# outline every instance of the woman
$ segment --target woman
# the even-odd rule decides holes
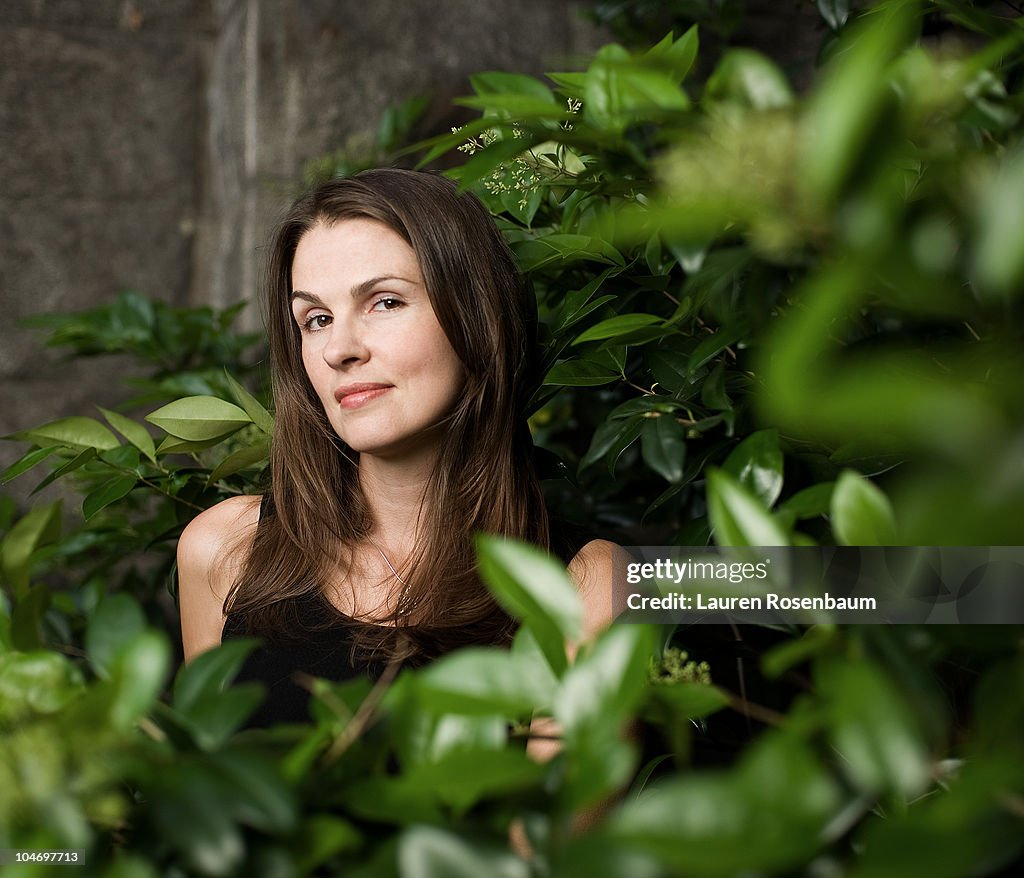
[[[611,601],[611,544],[599,540],[571,548],[551,526],[532,461],[532,445],[524,417],[536,305],[520,280],[511,256],[482,203],[443,177],[421,172],[378,170],[323,184],[297,201],[276,231],[269,259],[268,324],[276,415],[268,494],[227,499],[198,516],[183,532],[178,549],[182,630],[186,661],[228,637],[251,633],[267,641],[240,674],[268,685],[268,699],[256,723],[306,719],[306,694],[297,684],[296,672],[339,679],[378,672],[391,660],[419,664],[462,644],[507,642],[514,628],[476,576],[472,537],[480,531],[528,540],[562,555],[580,585],[586,609],[586,631],[594,632],[609,620]]]

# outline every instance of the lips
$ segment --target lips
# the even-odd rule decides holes
[[[357,383],[339,387],[334,394],[335,398],[342,407],[348,409],[355,409],[367,404],[392,389],[393,385],[378,383]]]

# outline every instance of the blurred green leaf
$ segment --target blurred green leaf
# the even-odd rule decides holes
[[[28,587],[31,558],[37,548],[54,541],[60,535],[62,502],[56,501],[50,504],[33,508],[13,526],[0,543],[0,557],[5,575],[18,593]]]
[[[1018,147],[1002,161],[981,193],[976,206],[977,232],[974,256],[974,273],[982,289],[1003,297],[1019,294],[1024,288],[1024,148]]]
[[[837,31],[843,27],[849,16],[849,7],[848,0],[816,0],[817,7],[822,17],[832,30]]]
[[[858,546],[877,546],[892,545],[895,539],[895,521],[891,505],[881,490],[852,470],[843,470],[836,483],[831,502],[833,529],[839,545]]]
[[[673,39],[673,34],[669,34],[645,53],[644,59],[653,66],[664,69],[673,77],[675,81],[681,83],[690,71],[697,57],[699,46],[698,26],[694,25],[677,39]]]
[[[820,844],[819,835],[841,801],[838,789],[805,744],[792,735],[773,731],[763,733],[745,753],[734,772],[692,772],[652,786],[622,807],[610,822],[613,839],[649,852],[677,872],[713,876],[730,876],[753,871],[780,872],[812,856]]]
[[[507,717],[518,717],[531,714],[534,709],[549,704],[554,693],[555,677],[545,663],[497,649],[472,648],[458,651],[442,658],[424,670],[417,681],[417,689],[424,694],[432,709],[470,715],[487,715],[500,714]]]
[[[910,797],[921,793],[929,779],[928,755],[919,730],[903,699],[882,669],[861,658],[855,660],[823,659],[815,663],[815,677],[829,709],[830,739],[841,758],[840,764],[852,783],[866,792],[875,793],[893,790]]]
[[[831,504],[835,483],[831,482],[825,482],[808,487],[796,493],[781,504],[778,510],[780,514],[790,516],[795,520],[806,519],[828,514],[831,509]]]
[[[298,829],[298,834],[293,848],[296,853],[296,864],[302,874],[311,872],[317,867],[338,854],[354,850],[361,844],[362,836],[351,822],[332,814],[324,813],[310,815],[303,820]]]
[[[115,728],[129,728],[143,714],[151,709],[165,682],[170,662],[170,648],[165,635],[161,632],[150,629],[142,632],[118,648],[109,665],[110,680],[105,684],[111,690],[110,721]]]
[[[131,595],[120,593],[107,596],[93,613],[88,624],[85,641],[87,656],[94,667],[103,673],[108,673],[111,664],[118,652],[145,630],[146,624],[145,615],[137,600]]]
[[[653,652],[653,637],[649,627],[640,625],[619,625],[608,628],[578,659],[565,676],[558,691],[554,705],[555,715],[569,738],[577,736],[584,727],[597,724],[614,735],[619,724],[643,698],[648,666]]]
[[[402,878],[479,878],[484,875],[500,878],[529,878],[531,871],[528,864],[497,844],[486,845],[436,827],[418,826],[406,830],[399,842],[398,861]]]
[[[234,638],[220,644],[212,649],[205,651],[180,668],[174,682],[172,704],[176,710],[186,713],[201,699],[224,692],[237,674],[246,658],[258,645],[258,641],[251,638]]]
[[[711,98],[737,101],[756,110],[770,110],[791,106],[794,101],[793,93],[785,77],[775,64],[760,53],[747,49],[730,49],[722,58],[707,84],[706,95]]]
[[[806,133],[801,179],[812,193],[826,203],[837,197],[863,151],[874,126],[878,123],[891,94],[887,78],[888,67],[895,54],[906,45],[916,24],[914,4],[906,2],[883,3],[856,26],[846,29],[823,81],[809,100],[805,117]]]
[[[565,671],[567,664],[565,649],[566,641],[580,639],[583,609],[576,587],[562,566],[532,546],[510,540],[482,535],[477,538],[478,561],[480,572],[495,598],[510,615],[531,630],[553,671],[560,675]]]
[[[780,526],[772,518],[763,504],[732,476],[721,470],[709,469],[707,473],[708,510],[716,543],[721,546],[784,546],[789,544],[788,537]]]
[[[732,475],[768,509],[772,506],[781,492],[783,483],[783,456],[778,444],[778,430],[769,429],[755,432],[743,440],[730,454],[723,465],[723,469]]]

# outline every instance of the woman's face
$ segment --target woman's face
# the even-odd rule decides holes
[[[292,265],[292,314],[301,331],[303,364],[310,381],[337,435],[356,452],[392,458],[428,450],[438,439],[435,427],[452,409],[463,387],[463,368],[434,313],[414,251],[397,233],[377,221],[356,217],[329,225],[317,224],[299,239]]]

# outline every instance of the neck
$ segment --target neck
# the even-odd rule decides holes
[[[372,513],[374,526],[371,536],[384,550],[402,559],[412,552],[417,540],[417,532],[427,485],[433,468],[434,456],[422,455],[415,458],[389,459],[364,454],[360,456],[359,465],[360,486]]]

